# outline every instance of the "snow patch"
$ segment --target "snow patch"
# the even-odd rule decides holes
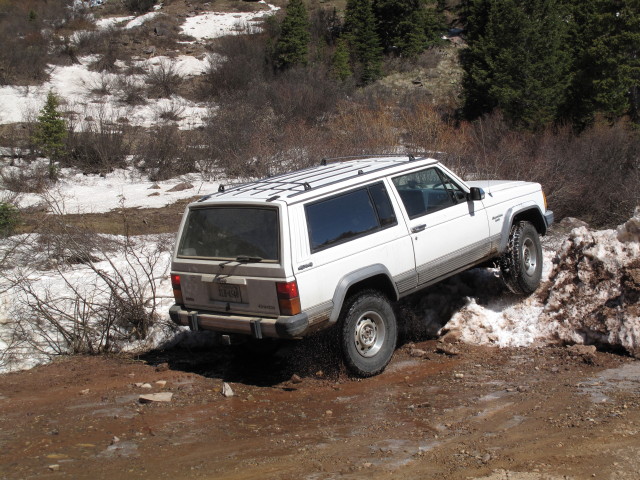
[[[200,40],[216,38],[227,35],[236,35],[244,33],[248,31],[259,31],[258,23],[265,18],[273,14],[278,8],[263,1],[261,3],[267,6],[269,10],[264,10],[257,12],[239,12],[231,13],[211,12],[187,18],[182,26],[182,33]]]

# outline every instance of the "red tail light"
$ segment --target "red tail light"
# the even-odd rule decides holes
[[[294,281],[290,282],[280,282],[276,283],[277,295],[281,315],[295,315],[301,312],[301,308],[297,283]]]
[[[181,285],[180,276],[176,274],[171,274],[171,280],[173,291],[173,293],[175,300],[177,304],[183,304],[183,298],[181,289]]]

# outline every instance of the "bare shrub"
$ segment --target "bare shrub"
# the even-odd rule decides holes
[[[118,78],[104,70],[101,70],[99,76],[90,82],[84,85],[92,92],[97,95],[110,95],[114,89]]]
[[[5,242],[2,248],[3,260],[0,278],[3,288],[14,301],[10,324],[11,338],[0,338],[15,351],[27,349],[47,356],[75,353],[94,354],[122,349],[132,342],[144,342],[157,319],[158,296],[157,291],[158,282],[166,276],[169,262],[167,237],[105,237],[65,225],[59,203],[48,206],[55,212],[50,218],[49,233],[42,235],[35,234],[18,238],[11,247]],[[25,262],[23,258],[31,252],[31,260]]]
[[[250,35],[226,36],[216,39],[211,46],[214,55],[209,56],[207,69],[204,75],[202,94],[204,98],[221,95],[243,90],[254,84],[261,82],[271,75],[270,68],[265,62],[267,37],[263,34],[252,34]]]
[[[26,168],[22,169],[3,169],[0,173],[0,179],[4,188],[13,192],[22,193],[40,193],[46,190],[50,182],[47,173],[46,168]]]
[[[131,148],[128,123],[118,121],[118,112],[109,112],[104,108],[89,120],[84,120],[78,129],[71,129],[67,142],[68,155],[65,162],[66,165],[80,168],[84,173],[107,173],[116,168],[124,168],[126,164],[126,158],[131,152]]]
[[[137,78],[132,76],[128,76],[119,76],[115,84],[117,91],[117,95],[120,101],[128,105],[141,105],[146,103],[145,88],[141,81]]]
[[[180,85],[183,76],[179,70],[174,60],[162,60],[155,64],[147,66],[147,72],[143,77],[152,95],[160,97],[168,97],[176,93]]]
[[[156,118],[160,123],[165,122],[177,122],[183,118],[186,110],[186,106],[184,101],[173,97],[171,100],[160,102],[154,107]]]
[[[163,124],[155,127],[145,132],[137,146],[134,161],[139,168],[148,173],[151,180],[165,180],[176,176],[195,171],[197,159],[200,154],[199,149],[193,146],[188,137],[188,132],[182,132],[175,126],[168,124]]]

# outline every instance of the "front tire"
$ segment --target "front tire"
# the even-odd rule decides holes
[[[538,233],[534,226],[529,221],[522,221],[512,225],[507,250],[503,255],[500,262],[501,272],[506,285],[514,294],[531,294],[537,289],[541,281],[543,260],[542,249]]]
[[[344,362],[349,371],[357,376],[368,377],[376,375],[382,372],[390,361],[395,349],[397,340],[397,324],[395,315],[387,298],[377,291],[370,290],[359,293],[349,298],[344,307],[339,320],[341,345]]]

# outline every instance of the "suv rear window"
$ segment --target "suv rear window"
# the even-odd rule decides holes
[[[382,183],[379,183],[307,205],[305,209],[308,226],[311,250],[315,252],[374,232],[387,227],[397,224],[395,214],[390,202],[386,189]]]
[[[229,206],[195,208],[190,210],[179,245],[178,252],[178,257],[191,257],[226,260],[242,257],[258,258],[265,261],[279,261],[279,231],[278,210],[271,208],[232,207]]]

